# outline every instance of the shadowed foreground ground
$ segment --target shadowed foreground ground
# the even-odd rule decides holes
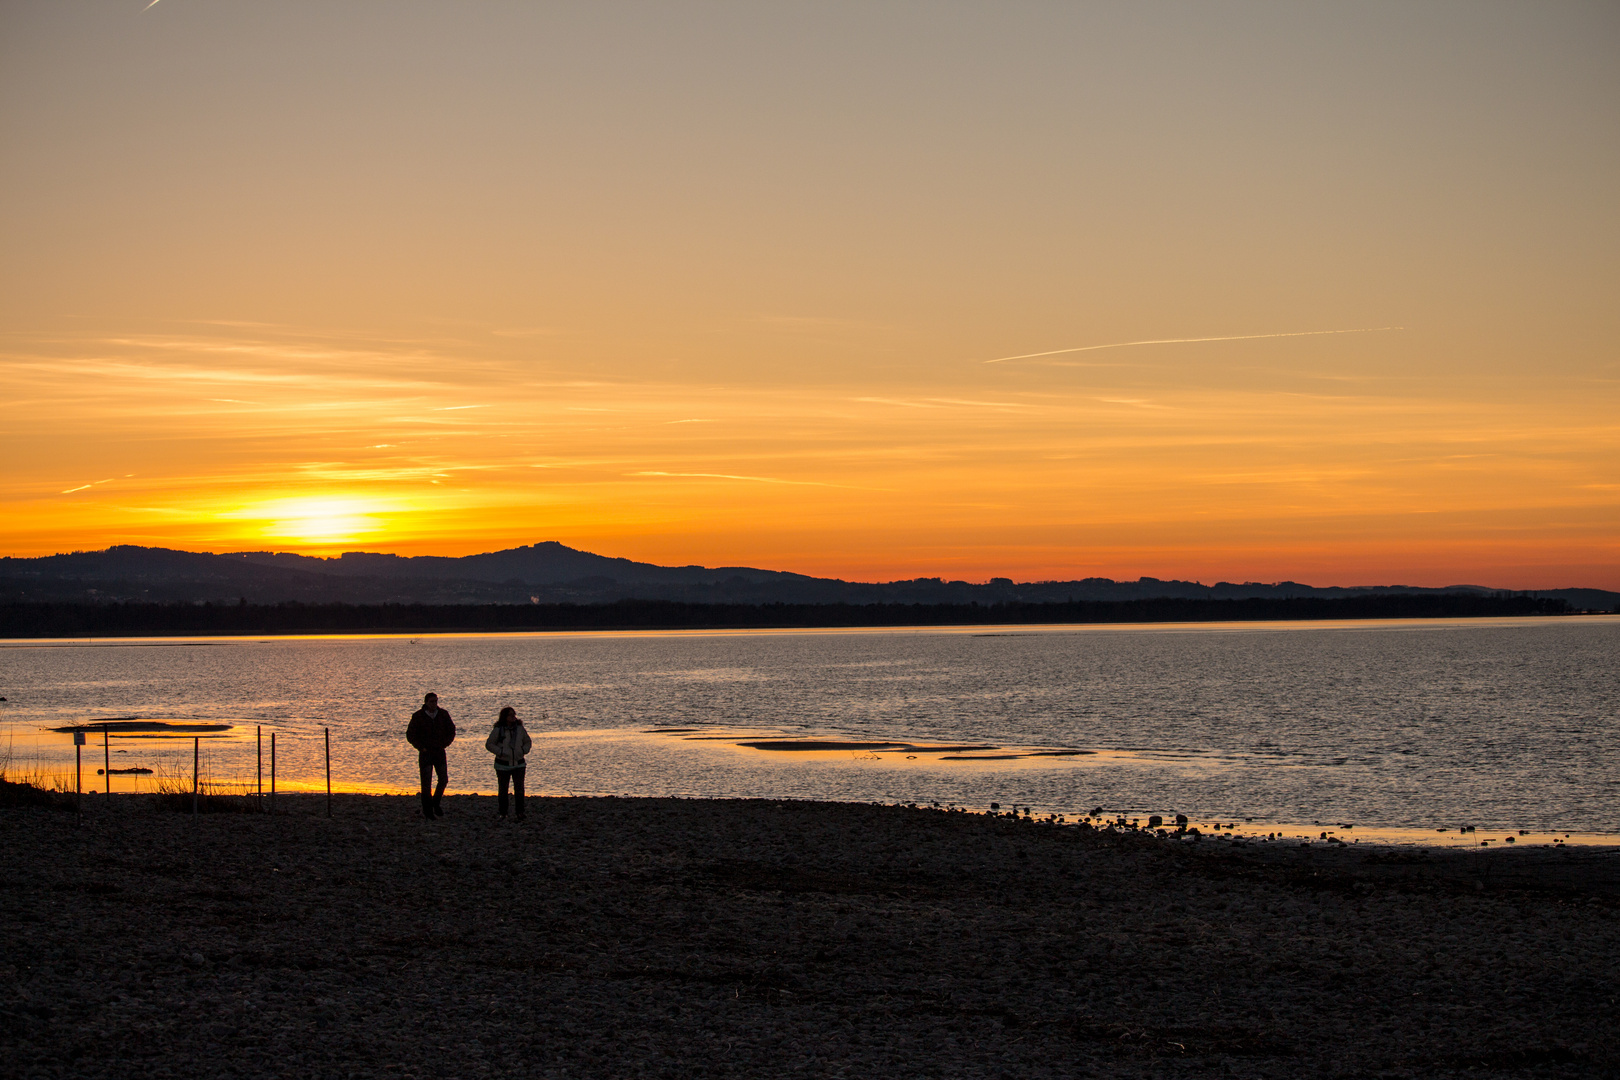
[[[712,1077],[1427,1076],[1615,1076],[1620,948],[1614,851],[1501,851],[1483,857],[1315,847],[1236,851],[1221,841],[1182,844],[934,811],[836,804],[592,799],[533,800],[527,825],[497,823],[491,797],[449,798],[444,821],[415,821],[411,798],[340,796],[328,822],[321,797],[283,799],[284,816],[170,814],[126,795],[84,817],[45,808],[0,809],[8,868],[0,883],[0,1073],[4,1076]]]

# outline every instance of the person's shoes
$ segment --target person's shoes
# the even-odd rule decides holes
[[[437,818],[441,818],[444,816],[444,812],[442,808],[436,805],[433,808],[433,816]]]
[[[422,812],[422,816],[425,820],[430,821],[434,820],[434,816],[431,810],[425,809]]]

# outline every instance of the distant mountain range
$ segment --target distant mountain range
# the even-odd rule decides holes
[[[597,555],[550,541],[529,546],[456,558],[351,552],[332,558],[265,552],[216,554],[122,545],[103,550],[32,558],[0,558],[0,602],[121,602],[212,603],[491,604],[606,603],[623,599],[668,600],[692,603],[899,604],[1119,601],[1154,599],[1336,598],[1385,594],[1494,594],[1507,591],[1473,585],[1427,588],[1393,585],[1320,588],[1292,582],[1205,584],[1156,578],[1023,582],[998,577],[985,584],[925,578],[877,583],[855,582],[745,567],[668,567]],[[1517,595],[1562,600],[1576,610],[1620,610],[1620,593],[1597,588],[1520,591]]]

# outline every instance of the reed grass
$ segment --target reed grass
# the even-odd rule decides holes
[[[189,813],[195,810],[200,813],[251,813],[260,811],[259,801],[252,794],[252,786],[242,778],[222,779],[213,774],[211,761],[206,755],[200,761],[196,783],[195,799],[190,770],[160,762],[155,769],[153,800],[158,809]]]
[[[0,806],[44,806],[67,809],[74,808],[74,783],[72,774],[46,768],[36,757],[27,767],[20,767],[16,757],[12,735],[8,732],[4,746],[0,748]]]
[[[73,809],[75,804],[72,776],[48,769],[36,759],[26,768],[18,769],[11,737],[9,733],[5,745],[0,751],[0,807],[39,806],[62,809]]]

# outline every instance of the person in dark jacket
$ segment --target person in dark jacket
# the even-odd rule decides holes
[[[411,716],[406,735],[407,741],[418,750],[423,816],[428,820],[443,816],[441,801],[447,782],[447,765],[446,748],[454,741],[456,729],[448,711],[439,708],[437,694],[427,693],[422,707]],[[436,791],[429,787],[434,770],[438,773]]]
[[[498,817],[505,818],[507,814],[509,784],[513,790],[516,820],[524,820],[524,785],[526,770],[526,756],[532,748],[532,740],[512,707],[504,707],[500,711],[496,724],[486,742],[486,750],[495,755],[494,764],[498,782]]]

